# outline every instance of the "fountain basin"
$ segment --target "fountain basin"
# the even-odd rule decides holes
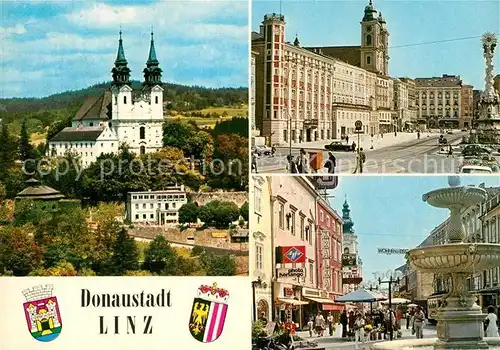
[[[484,189],[476,187],[453,187],[449,188],[445,188],[432,191],[423,195],[422,199],[434,207],[445,208],[450,208],[458,205],[462,207],[465,207],[480,203],[487,197],[487,193]]]
[[[372,344],[370,345],[370,349],[377,350],[409,350],[413,349],[426,350],[434,350],[434,346],[437,342],[439,338],[424,338],[422,339],[406,339],[402,340],[388,341]],[[500,350],[500,338],[484,338],[484,340],[490,349]]]
[[[453,243],[441,245],[425,247],[413,249],[408,252],[410,263],[415,269],[422,272],[441,273],[470,273],[479,272],[495,266],[500,266],[500,244],[484,243]]]

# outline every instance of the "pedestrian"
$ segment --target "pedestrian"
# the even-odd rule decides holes
[[[406,327],[407,331],[409,329],[411,314],[411,309],[408,309],[406,313]]]
[[[345,338],[347,334],[347,329],[348,319],[347,314],[345,308],[344,310],[340,316],[340,323],[342,326],[342,338]]]
[[[287,162],[286,169],[291,173],[298,173],[297,164],[291,155],[287,155]]]
[[[359,350],[358,341],[359,340],[360,340],[362,344],[362,345],[364,349],[365,342],[364,331],[365,321],[362,316],[361,313],[358,313],[356,319],[354,327],[355,333],[355,348]]]
[[[320,312],[318,312],[315,318],[315,329],[318,336],[318,337],[322,337],[325,327],[325,320],[323,316]]]
[[[497,317],[495,313],[495,309],[494,306],[489,305],[487,310],[488,314],[485,319],[484,321],[486,337],[499,337],[499,335],[497,323]]]
[[[268,321],[266,317],[264,312],[262,312],[259,318],[259,321],[265,325],[263,326],[267,325]]]
[[[417,138],[420,139],[420,131],[417,131]]]
[[[329,154],[328,160],[326,161],[324,167],[328,169],[328,173],[335,173],[336,161],[336,159],[332,152],[327,153]]]
[[[359,167],[360,173],[363,173],[363,164],[364,164],[366,160],[366,156],[364,152],[363,153],[363,148],[360,148],[359,159]]]
[[[353,311],[351,310],[349,314],[348,321],[348,330],[349,334],[348,336],[350,337],[354,336],[354,332],[355,316]]]
[[[423,325],[425,317],[425,316],[420,306],[417,306],[413,319],[413,328],[415,332],[417,340],[418,339],[423,338]]]
[[[298,173],[309,173],[309,166],[308,157],[307,159],[306,151],[302,148],[298,157],[297,158],[297,167]]]
[[[303,142],[302,141],[302,136],[299,136],[299,143]]]
[[[333,336],[334,326],[334,318],[331,311],[330,311],[327,317],[327,322],[329,331],[329,335],[332,336]]]
[[[276,152],[276,149],[274,145],[273,145],[271,149],[271,156],[274,157]]]
[[[251,162],[252,167],[252,171],[255,171],[255,173],[258,173],[257,168],[257,156],[255,152],[252,155],[252,164]]]
[[[356,144],[354,141],[351,146],[351,151],[354,152],[356,151]]]
[[[345,140],[346,138],[346,144],[349,144],[349,136],[346,135]]]
[[[447,158],[453,155],[453,152],[452,145],[449,145],[448,154],[447,153]]]
[[[308,319],[307,326],[308,324],[308,329],[310,337],[314,336],[313,335],[313,331],[314,325],[313,319],[314,318],[310,317]]]

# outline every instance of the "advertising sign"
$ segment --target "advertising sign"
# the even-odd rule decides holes
[[[305,268],[292,268],[290,269],[279,269],[278,272],[278,278],[282,278],[299,277],[303,277],[306,275]]]
[[[356,254],[342,254],[342,265],[345,266],[357,266],[357,258]]]
[[[331,251],[330,244],[330,232],[326,230],[322,230],[321,234],[322,244],[322,251],[321,249],[323,259],[330,259],[330,249]]]
[[[398,248],[377,248],[378,254],[393,255],[400,254],[404,255],[410,249]]]
[[[338,185],[339,181],[338,176],[317,176],[313,177],[308,177],[308,178],[315,188],[316,189],[324,189],[326,190],[331,189],[335,189]]]
[[[342,283],[345,284],[360,284],[362,282],[362,278],[360,277],[355,277],[351,278],[342,278]]]
[[[276,255],[277,263],[285,264],[290,263],[306,263],[306,251],[305,246],[287,246],[285,247],[276,247]]]

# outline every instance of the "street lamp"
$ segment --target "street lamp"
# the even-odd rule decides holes
[[[366,284],[367,288],[372,292],[374,290],[379,290],[378,285],[374,284],[376,283],[371,281]],[[370,312],[373,318],[373,302],[370,302]]]
[[[400,283],[400,279],[398,276],[395,280],[392,274],[389,276],[389,280],[383,282],[379,276],[379,280],[378,278],[379,285],[383,283],[387,283],[389,288],[388,292],[389,310],[389,331],[390,338],[391,342],[393,339],[393,335],[392,316],[392,285],[394,284],[398,284]]]
[[[264,288],[268,287],[266,283],[262,281],[261,277],[259,276],[256,281],[252,281],[252,289],[253,307],[253,318],[255,322],[257,320],[256,313],[256,307],[255,288],[258,286]]]

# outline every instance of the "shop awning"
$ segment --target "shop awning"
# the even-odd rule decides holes
[[[343,311],[345,306],[341,304],[322,304],[322,309],[325,311]]]
[[[325,298],[309,297],[305,297],[305,298],[315,302],[317,303],[324,304],[335,304],[335,301],[334,301],[330,299]]]
[[[293,299],[281,298],[280,297],[279,302],[292,305],[306,305],[310,303],[306,301],[301,301]]]

